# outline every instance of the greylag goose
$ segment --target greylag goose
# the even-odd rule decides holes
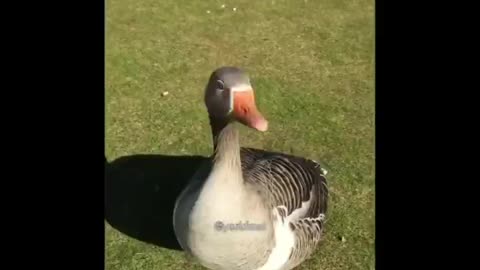
[[[300,157],[250,148],[244,148],[239,146],[239,135],[234,122],[239,122],[258,131],[267,131],[268,123],[256,107],[253,89],[248,76],[244,70],[236,67],[221,67],[211,74],[205,93],[205,102],[209,115],[213,137],[214,151],[210,160],[201,166],[177,199],[173,216],[174,230],[179,243],[184,250],[195,258],[206,268],[222,270],[286,270],[294,268],[310,257],[318,245],[323,233],[328,197],[328,191],[324,171],[317,162]]]

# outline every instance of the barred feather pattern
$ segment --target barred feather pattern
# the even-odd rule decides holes
[[[241,148],[242,169],[245,181],[258,189],[264,195],[266,204],[272,209],[277,208],[283,221],[296,210],[302,208],[303,203],[309,202],[308,209],[291,219],[289,225],[295,235],[295,244],[285,269],[290,269],[298,265],[312,254],[322,237],[328,201],[328,191],[327,182],[319,164],[315,161],[290,155],[249,148]]]

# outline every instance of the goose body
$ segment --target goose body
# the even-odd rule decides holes
[[[305,158],[257,149],[240,147],[238,131],[235,126],[236,121],[263,132],[267,129],[267,122],[255,107],[252,90],[248,78],[242,70],[232,67],[223,67],[212,73],[206,92],[205,101],[209,110],[210,122],[214,139],[214,152],[211,158],[201,166],[177,200],[174,211],[173,223],[177,239],[184,250],[197,259],[204,266],[210,269],[227,270],[289,270],[306,260],[315,250],[322,236],[327,208],[328,192],[325,175],[317,162]]]

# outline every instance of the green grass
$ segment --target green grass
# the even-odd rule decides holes
[[[212,147],[208,120],[203,102],[204,87],[212,70],[223,65],[236,65],[246,68],[251,75],[259,108],[269,121],[269,132],[263,133],[241,128],[242,145],[290,153],[318,160],[327,166],[331,194],[326,237],[319,250],[312,259],[301,265],[298,269],[374,269],[375,254],[374,249],[375,230],[374,213],[374,12],[372,0],[273,0],[257,1],[115,0],[108,0],[106,17],[106,155],[109,160],[136,154],[193,155],[209,155]],[[182,252],[159,247],[128,236],[106,223],[106,266],[108,270],[127,269],[202,269],[197,263],[186,258]],[[169,95],[162,97],[163,91],[168,91]],[[219,7],[226,3],[225,10]]]

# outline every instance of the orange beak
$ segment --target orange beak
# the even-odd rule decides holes
[[[256,106],[253,91],[243,91],[239,92],[234,92],[234,105],[233,114],[236,119],[241,123],[247,126],[263,132],[268,129],[268,123],[267,121],[258,110]]]

